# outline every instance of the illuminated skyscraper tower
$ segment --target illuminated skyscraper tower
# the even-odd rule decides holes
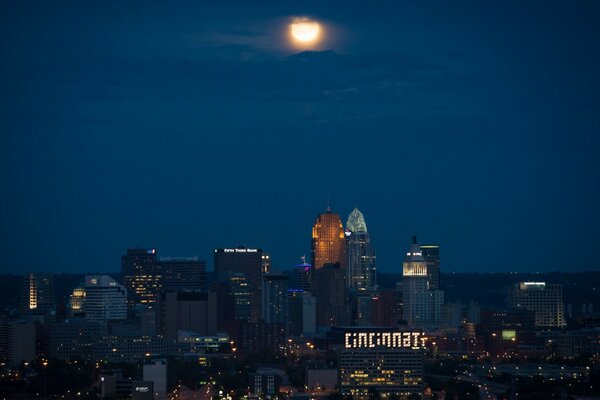
[[[433,325],[439,321],[441,303],[443,303],[443,292],[439,290],[430,290],[427,263],[417,242],[416,236],[413,236],[413,242],[403,262],[403,278],[402,285],[403,307],[403,319],[411,326],[420,327]]]
[[[326,264],[333,264],[338,263],[343,266],[345,265],[345,238],[343,226],[340,218],[338,214],[333,213],[329,206],[325,213],[319,215],[316,220],[312,230],[312,236],[311,259],[313,268],[317,270],[321,268]]]
[[[359,291],[372,290],[376,290],[376,277],[375,254],[374,250],[371,245],[370,237],[363,214],[356,208],[351,213],[348,218],[346,226],[347,248],[347,271],[348,287]]]
[[[54,296],[53,275],[42,273],[27,273],[23,279],[23,285],[21,295],[21,312],[23,313],[44,314],[54,310],[55,305]]]

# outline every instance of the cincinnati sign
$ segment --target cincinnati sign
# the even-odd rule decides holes
[[[349,332],[345,333],[344,347],[347,349],[365,349],[388,348],[413,349],[421,349],[425,347],[426,338],[424,332],[414,331],[408,331],[406,332]]]

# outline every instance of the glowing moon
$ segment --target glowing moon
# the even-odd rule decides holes
[[[321,30],[320,23],[306,19],[298,19],[291,23],[290,27],[290,31],[292,36],[296,41],[307,44],[316,41],[319,37]]]

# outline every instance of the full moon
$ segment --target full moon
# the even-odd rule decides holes
[[[292,36],[296,41],[307,44],[314,42],[318,39],[320,34],[321,30],[320,24],[318,22],[309,20],[305,18],[301,19],[298,19],[291,23],[290,27],[290,31]]]

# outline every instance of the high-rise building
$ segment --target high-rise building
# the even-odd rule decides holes
[[[413,242],[410,249],[405,258],[403,264],[402,299],[403,304],[402,315],[403,319],[411,326],[419,327],[433,325],[439,322],[440,314],[440,308],[443,303],[443,292],[439,290],[430,290],[429,285],[429,277],[427,271],[427,264],[417,243],[416,236],[413,236]]]
[[[322,268],[326,264],[332,264],[339,263],[343,268],[345,265],[345,236],[343,226],[339,215],[332,212],[331,208],[328,207],[325,213],[320,214],[316,220],[312,230],[312,244],[311,249],[312,265],[315,270]]]
[[[4,323],[0,321],[0,362],[11,364],[15,366],[19,365],[21,362],[34,360],[37,356],[36,349],[36,326],[34,322],[19,321],[15,321]]]
[[[289,324],[289,304],[288,300],[289,278],[287,274],[272,272],[271,273],[263,275],[263,288],[262,293],[263,297],[262,301],[263,313],[263,319],[268,323],[280,323],[284,325],[286,332]]]
[[[396,290],[382,290],[373,297],[372,324],[373,326],[388,327],[397,327],[400,316],[400,311],[398,305],[398,298]]]
[[[271,257],[269,253],[263,253],[262,256],[262,270],[263,274],[266,274],[270,272],[272,266]]]
[[[162,288],[165,290],[207,290],[206,263],[200,260],[196,257],[159,257],[157,263],[161,272],[162,280]]]
[[[315,271],[315,291],[317,314],[317,326],[325,328],[333,326],[345,326],[349,325],[351,317],[350,310],[346,296],[345,277],[345,269],[338,263],[333,264],[327,263]]]
[[[21,312],[25,314],[45,314],[55,310],[54,290],[53,275],[45,273],[34,273],[32,272],[25,275],[23,279],[23,284],[21,294]]]
[[[348,218],[345,231],[347,243],[347,271],[348,287],[354,289],[361,291],[377,289],[376,278],[376,256],[371,244],[371,240],[363,214],[356,208],[351,213]]]
[[[372,392],[376,392],[382,398],[388,398],[394,394],[406,398],[412,394],[421,394],[423,387],[424,363],[424,337],[422,333],[417,331],[407,331],[387,330],[374,328],[345,329],[343,343],[339,351],[339,382],[340,392],[343,397],[351,396],[355,399],[367,399],[372,398]]]
[[[252,311],[253,306],[252,302],[254,301],[253,291],[248,278],[244,273],[232,273],[228,279],[228,296],[232,301],[227,303],[233,306],[233,308],[230,313],[233,317],[234,320],[245,321],[250,321],[252,318]]]
[[[85,318],[90,321],[105,323],[109,321],[127,320],[127,292],[124,286],[120,284],[108,275],[88,275],[85,279],[85,295],[84,308]]]
[[[157,253],[155,249],[136,248],[134,249],[127,249],[127,253],[121,257],[122,272],[124,281],[128,296],[128,305],[132,307],[138,304],[154,304],[159,293],[162,288],[162,276],[160,268],[157,262]]]
[[[294,336],[310,335],[316,333],[316,299],[310,292],[304,291],[301,289],[288,289],[289,303],[289,327],[288,329],[289,335]]]
[[[509,297],[509,305],[516,309],[523,309],[535,312],[535,325],[539,327],[564,327],[566,324],[564,314],[564,310],[562,290],[562,285],[558,284],[548,284],[544,282],[519,282],[511,289]]]
[[[427,265],[427,273],[429,281],[429,288],[433,290],[440,289],[440,266],[439,245],[433,244],[428,244],[426,245],[420,245],[421,252],[424,259]]]
[[[196,333],[202,336],[212,336],[216,334],[217,330],[217,297],[215,292],[198,291],[188,290],[168,290],[162,292],[159,298],[158,305],[158,328],[161,334],[171,340],[177,340],[179,331],[188,331]]]
[[[144,381],[152,382],[153,395],[151,398],[155,400],[165,400],[168,398],[167,387],[167,359],[158,359],[143,365],[143,377]]]
[[[305,291],[310,292],[314,291],[313,282],[313,269],[311,264],[307,263],[305,256],[301,256],[301,263],[297,265],[297,276],[298,284],[299,288]]]
[[[220,248],[214,250],[214,265],[216,277],[219,282],[228,282],[231,275],[242,274],[246,277],[250,295],[250,321],[259,321],[262,313],[261,301],[263,261],[263,250],[241,246],[234,248]]]
[[[82,283],[75,288],[74,288],[70,296],[69,303],[69,307],[71,316],[81,316],[84,314],[85,298],[86,293],[85,290],[85,283]]]

